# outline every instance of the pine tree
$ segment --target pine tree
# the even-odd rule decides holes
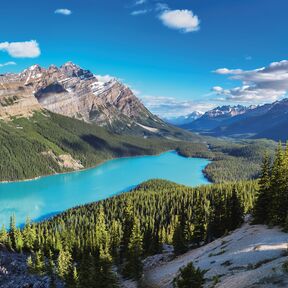
[[[21,231],[19,230],[21,229],[16,229],[14,233],[15,248],[16,250],[17,251],[21,253],[24,245],[24,243]]]
[[[234,185],[232,192],[231,198],[229,199],[229,203],[227,208],[230,210],[230,213],[228,213],[229,217],[229,221],[228,230],[232,231],[239,227],[243,222],[244,218],[244,210],[240,200],[238,197],[237,190],[236,192],[236,188]]]
[[[273,196],[271,203],[271,207],[269,215],[271,222],[276,225],[283,223],[285,220],[286,214],[286,210],[282,212],[282,206],[283,196],[286,192],[286,185],[287,185],[286,181],[285,164],[285,160],[281,142],[279,142],[275,158],[272,169],[271,184],[271,192]]]
[[[259,192],[257,200],[255,204],[254,212],[253,214],[255,223],[268,223],[269,221],[269,216],[270,212],[269,212],[271,204],[272,197],[271,188],[271,174],[270,159],[268,155],[269,154],[265,154],[263,161],[262,168],[261,177],[259,181]]]
[[[28,270],[30,273],[34,273],[35,272],[34,268],[34,264],[31,256],[32,255],[28,256],[26,262]]]
[[[71,287],[76,288],[80,287],[79,286],[79,278],[76,266],[74,266],[73,271],[73,282]]]
[[[123,215],[123,233],[122,242],[120,248],[120,263],[122,263],[124,258],[128,257],[127,256],[128,247],[134,223],[133,210],[133,205],[130,199],[128,199],[128,200],[125,207]]]
[[[106,227],[104,210],[102,204],[99,208],[99,213],[97,218],[96,231],[95,236],[96,234],[96,248],[101,255],[101,258],[106,261],[110,262],[112,259],[110,253],[110,236],[108,231]]]
[[[0,231],[0,243],[5,244],[3,245],[7,245],[8,241],[8,238],[9,236],[5,227],[3,223],[1,230]]]
[[[192,262],[185,267],[181,269],[180,268],[179,274],[180,275],[176,276],[173,282],[173,287],[176,288],[202,288],[204,284],[204,272],[199,269],[200,268],[195,268]]]
[[[50,288],[56,288],[55,270],[55,264],[53,258],[53,254],[50,249],[48,252],[48,260],[46,269],[47,273],[50,278]]]
[[[113,257],[116,263],[118,263],[119,259],[119,250],[123,233],[122,228],[120,221],[113,219],[112,222],[110,230],[110,248],[111,254]]]
[[[177,256],[178,255],[185,253],[187,251],[187,247],[186,243],[185,236],[184,228],[180,221],[176,224],[176,226],[173,236],[173,242],[174,252]]]
[[[11,240],[11,244],[13,249],[16,249],[16,238],[17,234],[16,236],[17,231],[16,224],[16,218],[14,213],[10,218],[10,224],[9,235]]]
[[[43,274],[45,271],[45,261],[44,256],[41,250],[40,250],[35,253],[34,265],[34,269],[35,273],[39,274]]]
[[[142,276],[143,268],[142,262],[143,248],[143,238],[141,232],[140,223],[139,219],[135,218],[133,222],[134,222],[134,225],[133,225],[131,237],[128,246],[128,252],[127,263],[124,272],[125,275],[132,278],[136,280],[140,280]]]
[[[23,233],[24,247],[26,249],[29,251],[32,251],[34,247],[34,244],[36,240],[36,234],[35,227],[31,225],[30,218],[27,218],[26,221],[26,223],[22,233]]]
[[[69,273],[71,273],[72,267],[72,257],[70,252],[66,249],[62,249],[59,253],[57,263],[57,273],[60,278],[64,280],[69,276]]]

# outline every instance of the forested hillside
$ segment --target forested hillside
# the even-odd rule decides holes
[[[256,179],[260,176],[261,166],[263,158],[263,154],[266,153],[272,157],[277,146],[276,142],[269,140],[262,139],[258,140],[241,140],[235,141],[219,139],[211,137],[202,137],[202,143],[190,145],[183,145],[179,147],[178,152],[182,155],[188,157],[204,157],[213,160],[204,170],[205,175],[211,182],[218,183],[229,181],[235,181],[251,179]]]
[[[52,283],[58,276],[70,287],[115,287],[116,283],[111,268],[112,262],[116,265],[121,273],[126,277],[138,280],[142,277],[142,265],[141,260],[145,256],[161,252],[163,243],[174,245],[174,254],[181,254],[189,249],[211,241],[227,232],[236,228],[242,223],[244,214],[252,209],[257,188],[257,182],[240,182],[236,184],[228,184],[210,185],[197,188],[192,188],[160,180],[153,180],[142,184],[132,191],[100,202],[71,209],[48,221],[38,224],[31,225],[29,221],[21,232],[15,225],[15,220],[12,216],[9,234],[3,228],[0,234],[0,242],[13,249],[32,253],[28,260],[28,265],[31,272],[50,275]]]
[[[163,137],[147,138],[120,135],[111,133],[101,127],[46,111],[36,113],[30,118],[18,118],[8,122],[0,121],[0,180],[10,181],[27,179],[45,175],[70,171],[91,167],[109,159],[126,156],[149,155],[175,149],[182,155],[186,157],[204,157],[214,161],[205,168],[205,175],[213,182],[218,182],[258,178],[260,172],[261,154],[267,150],[270,154],[274,149],[275,145],[274,141],[255,140],[232,142],[209,137],[204,137],[197,135],[189,134],[190,139],[177,141]],[[240,166],[242,173],[238,173]],[[68,164],[64,162],[68,159]]]
[[[63,165],[63,156],[68,155],[72,157],[71,162],[76,164],[76,169],[94,166],[106,160],[118,157],[155,154],[172,149],[176,149],[181,142],[177,141],[168,140],[164,138],[149,138],[144,140],[140,137],[124,136],[113,134],[102,128],[96,125],[87,123],[74,119],[66,117],[46,111],[45,113],[35,113],[32,118],[18,118],[8,122],[0,121],[0,180],[17,180],[31,178],[43,175],[75,170],[72,164],[71,167]],[[191,134],[191,138],[199,139]]]

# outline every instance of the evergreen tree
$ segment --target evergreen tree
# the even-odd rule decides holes
[[[11,244],[13,249],[16,249],[16,240],[17,234],[16,236],[17,232],[16,223],[16,217],[14,213],[10,218],[10,223],[9,236],[11,240]]]
[[[27,217],[25,226],[22,232],[23,234],[24,248],[28,250],[28,251],[32,251],[34,246],[34,244],[36,240],[36,234],[35,227],[31,225],[30,218],[28,218]]]
[[[255,204],[254,212],[253,214],[255,223],[268,223],[269,209],[270,209],[272,197],[271,192],[271,174],[270,159],[268,155],[266,153],[263,161],[262,168],[261,177],[259,181],[259,192],[257,200]]]
[[[45,261],[44,256],[41,250],[40,250],[35,253],[34,266],[34,272],[38,274],[43,274],[45,271]]]
[[[286,216],[287,206],[285,212],[283,214],[282,206],[283,196],[286,192],[286,188],[287,182],[286,184],[285,165],[285,160],[281,142],[279,142],[274,161],[272,169],[271,182],[271,189],[272,197],[270,213],[269,217],[272,223],[277,225],[284,222]]]
[[[14,235],[15,247],[16,251],[21,252],[22,252],[22,251],[24,244],[23,238],[20,229],[16,229],[14,233]]]
[[[30,254],[27,258],[26,262],[28,269],[28,270],[30,273],[34,273],[35,272],[34,269],[34,264],[32,258],[32,257]]]
[[[70,252],[66,249],[62,249],[59,253],[57,263],[57,273],[60,278],[64,280],[68,278],[69,274],[71,275],[72,265],[72,257]]]
[[[97,251],[101,254],[101,259],[104,261],[110,262],[112,259],[110,253],[110,236],[108,231],[106,227],[104,210],[102,204],[99,208],[99,212],[97,217],[96,232],[95,234],[96,238],[96,247]]]
[[[230,231],[234,230],[240,226],[243,223],[244,219],[244,210],[240,200],[237,193],[235,185],[233,188],[231,197],[227,208],[230,209],[229,221],[228,230]]]
[[[125,257],[126,259],[127,255],[128,247],[134,223],[133,210],[133,205],[131,199],[128,199],[128,200],[124,209],[123,218],[123,234],[122,241],[120,249],[120,261],[121,263]]]
[[[185,234],[184,227],[180,221],[179,220],[174,231],[173,238],[173,242],[174,252],[177,256],[178,255],[185,253],[187,251],[187,247],[185,238]]]
[[[112,222],[110,232],[110,248],[111,254],[116,262],[117,264],[119,260],[119,250],[123,233],[122,228],[120,221],[113,219]]]
[[[5,227],[3,223],[1,230],[0,231],[0,243],[5,244],[3,245],[7,245],[8,241],[8,238],[9,236]]]
[[[204,284],[204,272],[199,269],[200,268],[195,268],[192,262],[185,267],[181,269],[180,268],[179,274],[180,275],[176,276],[173,282],[173,286],[176,288],[202,288]]]
[[[124,272],[125,275],[132,278],[136,280],[140,280],[142,276],[143,270],[142,260],[143,250],[143,240],[141,232],[140,223],[139,219],[135,218],[131,236],[128,246],[128,254],[127,263]]]

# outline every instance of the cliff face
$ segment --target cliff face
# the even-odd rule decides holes
[[[4,119],[13,116],[28,116],[34,111],[43,108],[62,115],[75,118],[109,128],[115,132],[137,129],[151,133],[151,128],[158,129],[168,127],[164,122],[150,112],[133,93],[128,87],[115,79],[110,80],[105,82],[101,81],[89,71],[81,68],[70,61],[59,68],[53,65],[46,69],[39,66],[35,65],[25,70],[19,74],[8,74],[0,76],[0,117]]]
[[[32,87],[26,86],[20,81],[16,79],[12,78],[8,82],[4,82],[3,77],[0,77],[0,119],[7,119],[13,117],[22,116],[27,117],[32,116],[33,112],[41,109],[40,105],[35,97],[34,98]]]

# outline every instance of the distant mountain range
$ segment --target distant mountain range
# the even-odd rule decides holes
[[[188,124],[196,120],[201,117],[204,113],[199,111],[195,111],[189,114],[184,116],[174,117],[168,117],[162,119],[165,121],[173,125],[177,125],[176,126]]]
[[[0,119],[8,119],[12,117],[29,117],[36,111],[45,109],[55,113],[74,118],[90,123],[94,123],[116,133],[143,136],[170,136],[185,134],[186,132],[167,124],[148,110],[126,85],[115,79],[104,81],[88,70],[83,69],[70,61],[59,67],[52,65],[46,69],[36,65],[29,68],[18,74],[4,74],[0,75]]]
[[[208,134],[212,136],[238,137],[241,138],[269,138],[269,139],[286,141],[288,138],[288,99],[283,99],[283,100],[275,102],[271,104],[266,104],[258,106],[252,106],[246,107],[241,105],[233,106],[225,106],[219,107],[207,112],[201,117],[196,120],[184,125],[180,125],[180,127],[193,131]]]

